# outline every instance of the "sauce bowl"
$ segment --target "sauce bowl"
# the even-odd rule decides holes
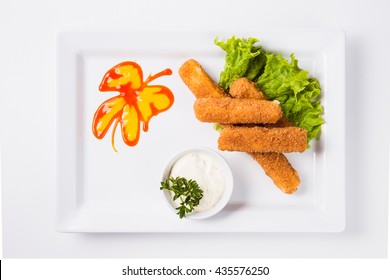
[[[179,176],[188,179],[196,180],[198,184],[204,191],[203,196],[198,205],[193,212],[187,214],[185,218],[192,219],[204,219],[215,215],[223,209],[229,201],[233,190],[233,176],[230,167],[224,158],[217,152],[211,149],[203,147],[193,148],[182,151],[173,156],[169,162],[165,166],[162,176],[162,182],[171,177],[175,177]],[[171,191],[167,190],[163,190],[164,197],[168,203],[169,207],[176,213],[178,204],[173,198]]]

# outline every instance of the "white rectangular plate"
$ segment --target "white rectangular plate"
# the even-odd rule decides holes
[[[264,30],[231,34],[210,32],[193,34],[177,33],[86,31],[60,31],[57,37],[57,178],[58,230],[65,232],[339,232],[345,228],[345,134],[345,87],[344,83],[345,59],[345,33],[339,30],[317,29],[313,30]],[[281,53],[287,58],[290,53],[295,53],[300,67],[309,71],[310,75],[318,78],[322,88],[322,103],[325,109],[324,117],[326,121],[319,141],[312,142],[312,148],[304,153],[286,155],[299,173],[302,181],[298,191],[292,195],[283,194],[264,173],[260,166],[245,153],[220,152],[230,164],[234,177],[234,190],[231,200],[224,210],[212,218],[204,220],[179,219],[167,206],[160,190],[161,175],[166,162],[176,153],[187,148],[202,146],[217,150],[218,134],[210,124],[200,123],[195,119],[192,107],[195,99],[177,73],[180,65],[188,59],[193,58],[200,62],[209,74],[217,81],[224,64],[224,52],[213,43],[214,38],[226,39],[232,35],[259,38],[265,49]],[[101,103],[118,94],[114,92],[100,92],[98,88],[104,74],[113,66],[124,61],[135,61],[142,67],[145,79],[150,73],[154,74],[166,68],[172,68],[173,75],[158,78],[155,83],[165,85],[171,89],[175,97],[174,105],[167,111],[160,114],[150,121],[148,133],[141,131],[139,143],[134,147],[126,146],[121,139],[118,128],[115,139],[118,154],[111,147],[111,130],[102,141],[97,139],[92,134],[92,121],[94,113]]]

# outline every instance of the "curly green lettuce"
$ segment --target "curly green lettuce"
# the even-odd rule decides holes
[[[255,38],[242,39],[236,38],[233,36],[225,42],[219,41],[217,37],[213,42],[226,52],[225,63],[225,67],[220,76],[219,85],[227,91],[230,87],[231,83],[236,79],[245,76],[252,80],[256,80],[264,67],[266,60],[264,53],[261,46],[254,46],[259,40]]]
[[[227,91],[234,80],[241,77],[246,77],[255,82],[269,100],[278,100],[285,115],[291,123],[297,126],[305,129],[308,133],[308,143],[313,139],[318,139],[324,119],[322,118],[323,108],[320,102],[321,89],[318,81],[314,78],[309,77],[309,73],[298,66],[298,61],[292,53],[290,56],[291,62],[284,58],[281,54],[277,54],[265,52],[261,46],[254,46],[260,40],[253,38],[245,39],[241,38],[237,38],[233,36],[225,42],[219,42],[216,38],[214,42],[226,52],[225,62],[225,66],[220,75],[219,85]]]

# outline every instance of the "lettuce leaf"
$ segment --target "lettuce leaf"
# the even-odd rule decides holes
[[[298,61],[293,54],[290,55],[291,61],[289,62],[281,55],[267,54],[267,62],[263,73],[256,82],[258,86],[270,100],[278,100],[286,117],[295,125],[306,129],[308,133],[308,143],[311,139],[319,137],[321,126],[324,122],[322,117],[323,109],[320,103],[320,95],[321,91],[319,83],[315,78],[309,78],[309,72],[298,68]]]
[[[299,68],[298,61],[293,54],[290,55],[291,61],[289,61],[280,54],[269,53],[264,51],[261,46],[254,46],[259,40],[255,38],[244,39],[233,37],[224,42],[219,42],[216,38],[214,42],[226,52],[225,62],[225,66],[220,76],[219,85],[227,91],[234,80],[240,77],[246,77],[255,82],[269,100],[278,100],[285,115],[294,125],[306,129],[308,133],[308,144],[312,139],[316,139],[320,136],[321,127],[324,122],[322,116],[323,112],[323,108],[320,102],[320,98],[321,90],[319,82],[314,78],[309,77],[309,72]]]
[[[255,46],[253,45],[258,42],[258,39],[254,38],[243,39],[233,36],[226,41],[227,42],[219,41],[217,37],[213,42],[226,52],[225,63],[225,68],[220,74],[220,79],[218,84],[228,92],[231,84],[235,79],[245,76],[252,80],[256,79],[264,66],[266,61],[266,58],[261,47]]]

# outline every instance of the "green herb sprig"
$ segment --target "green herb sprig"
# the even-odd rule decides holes
[[[177,213],[181,219],[188,214],[192,212],[199,203],[203,196],[203,190],[201,189],[196,181],[191,179],[187,180],[186,178],[180,177],[171,177],[161,182],[160,190],[167,190],[172,191],[174,195],[173,198],[174,201],[180,198],[180,206],[176,207]]]

